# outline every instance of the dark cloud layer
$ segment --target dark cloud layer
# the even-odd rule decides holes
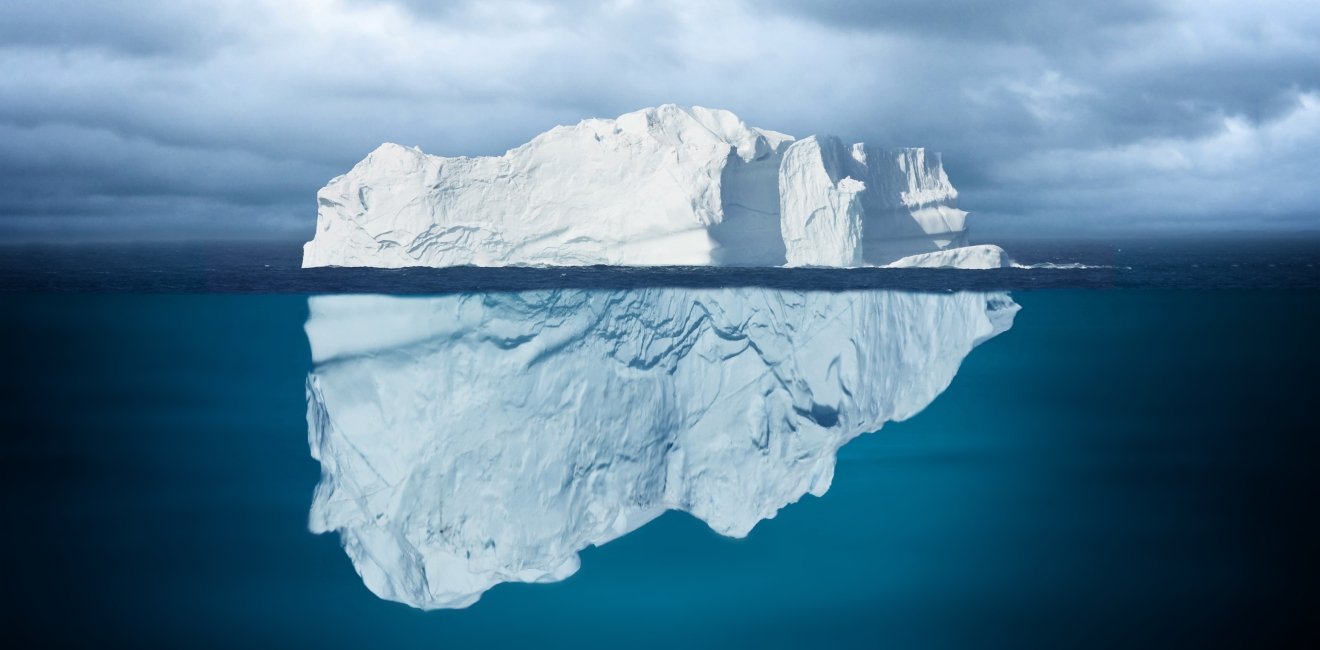
[[[1004,0],[996,2],[981,0],[776,0],[767,6],[804,19],[846,30],[871,31],[901,36],[913,35],[940,40],[967,40],[987,44],[1011,43],[1039,49],[1070,50],[1099,46],[1112,39],[1119,30],[1154,22],[1166,15],[1165,8],[1158,3],[1139,0],[1063,3],[1056,0]]]
[[[0,237],[12,240],[116,237],[309,236],[314,218],[314,191],[383,141],[396,141],[441,154],[495,154],[555,125],[670,102],[729,108],[757,125],[799,135],[820,132],[896,145],[924,145],[941,151],[979,230],[995,233],[1247,228],[1316,229],[1320,138],[1320,10],[1314,3],[1102,0],[773,1],[769,2],[425,2],[421,0],[203,0],[186,4],[161,0],[11,0],[0,4],[0,175]]]

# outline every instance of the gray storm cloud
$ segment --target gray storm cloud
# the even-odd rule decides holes
[[[1320,127],[1320,5],[1293,2],[1004,1],[863,2],[856,0],[749,2],[376,2],[365,0],[58,1],[10,0],[0,5],[0,173],[0,235],[11,240],[155,236],[308,236],[313,226],[315,190],[383,141],[397,141],[445,155],[499,153],[554,125],[669,102],[729,108],[756,125],[797,134],[831,131],[847,138],[940,149],[979,231],[998,233],[1214,228],[1315,229]]]

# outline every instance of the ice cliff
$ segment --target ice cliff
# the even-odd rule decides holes
[[[315,365],[307,380],[309,443],[323,470],[309,517],[313,532],[336,531],[365,585],[380,597],[427,609],[468,606],[496,583],[559,581],[579,569],[578,552],[628,533],[668,510],[689,512],[723,535],[740,536],[805,494],[823,495],[832,483],[836,450],[852,438],[917,414],[946,388],[970,349],[1010,327],[1018,306],[1002,293],[804,292],[764,289],[653,289],[608,291],[556,290],[429,297],[313,296],[306,328]]]
[[[610,265],[858,266],[887,264],[903,257],[957,247],[965,243],[965,213],[957,208],[957,195],[937,156],[918,148],[884,149],[861,143],[847,146],[834,137],[795,138],[750,126],[728,111],[666,105],[607,119],[590,119],[573,126],[557,127],[498,157],[441,157],[393,144],[385,144],[318,192],[317,232],[304,248],[303,266]]]

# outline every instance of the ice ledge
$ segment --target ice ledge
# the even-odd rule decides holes
[[[1012,267],[1016,265],[1003,249],[995,245],[974,245],[943,250],[935,252],[908,256],[885,265],[888,268],[949,268],[971,270],[981,270]]]

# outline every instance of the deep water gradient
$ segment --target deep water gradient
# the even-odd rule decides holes
[[[1315,379],[1320,362],[1320,292],[1292,290],[1121,290],[1019,291],[1012,296],[1023,306],[1013,329],[973,351],[949,390],[920,415],[845,446],[830,492],[788,507],[742,540],[721,538],[687,515],[669,514],[618,541],[584,552],[582,571],[561,584],[498,586],[468,610],[423,612],[379,600],[365,589],[335,537],[307,533],[306,514],[320,467],[308,455],[303,380],[311,362],[303,332],[307,298],[299,295],[0,294],[4,339],[0,399],[5,514],[4,626],[8,638],[107,646],[485,647],[816,646],[920,648],[1201,647],[1316,646],[1318,610]]]

